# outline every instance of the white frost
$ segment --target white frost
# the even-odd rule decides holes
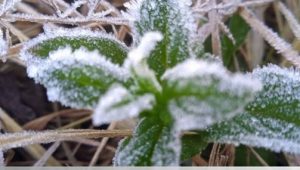
[[[222,121],[227,120],[235,116],[235,115],[243,113],[245,105],[254,99],[256,93],[262,89],[262,85],[258,80],[251,78],[251,76],[238,73],[233,74],[228,72],[224,66],[221,63],[209,62],[201,60],[190,59],[176,66],[172,69],[166,71],[162,78],[167,83],[167,87],[171,92],[170,96],[175,96],[170,101],[168,107],[171,114],[174,118],[176,123],[176,127],[181,130],[200,129],[204,129],[213,124]]]
[[[166,71],[162,77],[163,80],[167,80],[171,82],[175,82],[179,81],[179,87],[185,85],[189,82],[183,80],[187,80],[199,78],[203,79],[200,84],[206,85],[210,85],[216,78],[220,82],[218,86],[220,91],[224,92],[228,91],[233,93],[239,96],[244,94],[245,90],[254,92],[258,91],[262,89],[262,85],[259,81],[252,78],[248,75],[237,73],[233,74],[228,71],[220,62],[209,62],[202,60],[193,59],[189,59],[173,68]]]
[[[195,18],[192,13],[190,9],[190,5],[192,4],[192,0],[154,0],[156,1],[148,0],[133,0],[124,4],[127,9],[127,12],[123,12],[123,17],[128,19],[132,22],[130,22],[133,35],[134,44],[139,42],[145,32],[152,31],[159,31],[156,24],[160,25],[160,28],[162,23],[155,23],[154,20],[156,19],[164,21],[160,12],[160,5],[164,5],[167,4],[168,16],[167,21],[168,24],[166,32],[167,31],[169,40],[168,52],[172,51],[175,47],[182,46],[177,53],[186,53],[187,50],[194,51],[189,49],[195,40],[197,27]],[[136,27],[137,23],[143,23],[138,25],[142,29],[138,31]],[[178,39],[182,39],[179,45],[178,43]],[[172,55],[168,57],[173,57]],[[178,57],[183,57],[182,55]]]
[[[20,53],[21,57],[21,59],[25,61],[27,65],[36,64],[41,64],[44,60],[38,56],[34,56],[29,50],[48,40],[54,39],[59,37],[70,38],[77,38],[98,39],[108,39],[114,42],[121,44],[120,48],[124,48],[125,51],[129,50],[125,44],[117,39],[116,37],[110,34],[105,33],[96,31],[92,31],[88,29],[76,28],[68,29],[51,25],[50,24],[46,24],[45,26],[44,24],[44,33],[29,41],[25,43]]]
[[[162,88],[156,78],[155,74],[149,67],[146,59],[154,49],[157,43],[163,39],[163,35],[158,32],[147,32],[143,37],[139,45],[136,49],[131,50],[128,55],[128,59],[125,61],[124,66],[127,69],[131,71],[133,75],[138,77],[135,79],[143,79],[149,82],[148,86],[151,86],[159,92],[163,89]]]
[[[135,67],[141,64],[142,60],[149,56],[152,50],[154,50],[154,49],[157,44],[157,42],[161,41],[163,39],[163,35],[161,33],[157,32],[147,32],[143,37],[138,47],[137,48],[132,50],[128,55],[129,60],[128,60],[133,67]]]
[[[250,75],[255,78],[263,82],[264,90],[256,96],[255,101],[248,106],[251,111],[257,109],[263,112],[271,107],[277,107],[272,113],[277,114],[283,114],[285,118],[290,119],[292,121],[297,121],[294,119],[300,120],[299,108],[300,104],[300,86],[299,88],[300,80],[300,73],[299,69],[289,68],[281,68],[275,65],[270,64],[264,67],[255,69]]]
[[[111,87],[111,88],[106,94],[101,97],[99,102],[95,110],[94,109],[93,120],[93,124],[96,125],[100,125],[105,123],[109,123],[113,121],[117,121],[138,116],[140,112],[152,109],[153,106],[155,102],[155,100],[154,96],[150,94],[146,94],[142,96],[135,96],[131,94],[130,93],[127,89],[119,85],[115,85]]]
[[[14,10],[14,8],[15,4],[21,1],[22,0],[3,0],[2,4],[0,6],[0,16],[1,16],[7,12],[13,10]]]
[[[270,118],[265,118],[261,116],[256,117],[248,115],[244,115],[237,120],[239,121],[232,121],[226,122],[227,124],[220,126],[216,132],[214,129],[209,129],[211,141],[222,143],[229,143],[237,145],[242,144],[255,147],[264,148],[277,152],[284,152],[296,154],[300,154],[300,128],[294,124]],[[224,131],[224,133],[221,132]]]
[[[85,103],[75,102],[71,101],[70,98],[78,100],[89,100],[85,97],[90,97],[80,93],[86,93],[86,95],[94,95],[91,97],[98,97],[101,95],[100,92],[95,89],[91,86],[86,87],[82,87],[72,86],[69,82],[65,81],[61,81],[56,79],[50,78],[55,70],[59,70],[63,72],[67,72],[70,68],[79,68],[87,75],[94,80],[101,79],[105,78],[97,72],[90,72],[83,67],[93,67],[103,71],[105,75],[113,78],[120,81],[126,81],[130,76],[129,72],[121,67],[112,63],[98,53],[98,51],[89,51],[84,48],[77,49],[73,52],[70,47],[66,47],[52,52],[49,55],[48,59],[40,64],[32,64],[28,65],[28,75],[33,78],[38,82],[43,84],[47,88],[47,92],[49,100],[54,101],[60,101],[62,104],[76,108],[90,108],[94,106],[85,106]],[[67,87],[72,87],[71,89],[65,90],[63,89]]]

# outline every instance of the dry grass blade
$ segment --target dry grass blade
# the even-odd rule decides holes
[[[218,56],[222,56],[221,45],[220,37],[219,26],[219,21],[220,21],[218,13],[216,10],[215,10],[208,12],[209,20],[210,25],[211,23],[212,29],[212,46],[213,54],[217,55]],[[211,5],[214,6],[216,5],[216,0],[211,0]]]
[[[53,23],[70,24],[76,24],[76,25],[80,24],[84,24],[96,22],[98,23],[110,25],[129,25],[128,22],[128,20],[122,18],[110,17],[101,18],[97,17],[83,18],[78,17],[74,18],[61,18],[50,16],[42,15],[38,16],[27,14],[7,14],[6,16],[5,14],[5,19],[12,21],[14,20],[19,21],[41,23],[49,22]]]
[[[281,54],[289,61],[293,63],[295,66],[300,67],[300,60],[298,52],[293,49],[291,45],[284,40],[279,37],[278,34],[274,32],[259,20],[256,17],[252,12],[245,8],[241,8],[239,13],[250,26],[257,32],[274,48]]]
[[[50,158],[52,154],[56,151],[60,144],[60,142],[55,142],[47,151],[34,165],[35,166],[44,166],[49,158]]]
[[[28,145],[44,143],[48,143],[58,141],[64,141],[68,140],[72,141],[73,139],[84,138],[93,138],[114,137],[124,137],[129,136],[132,134],[131,130],[103,130],[81,129],[77,130],[73,129],[68,129],[70,130],[53,130],[38,132],[27,131],[23,132],[12,133],[4,134],[0,136],[0,146],[1,150],[7,150],[12,148],[23,147]]]
[[[249,147],[249,149],[250,151],[261,164],[261,165],[265,166],[269,166],[265,160],[251,147]]]
[[[18,124],[9,116],[0,108],[0,118],[3,122],[4,126],[8,131],[13,132],[19,132],[23,130],[19,124]],[[46,152],[44,148],[42,146],[38,145],[33,145],[35,146],[28,146],[24,148],[33,158],[38,159]],[[52,157],[50,157],[47,163],[47,165],[55,166],[59,166],[61,165],[57,160]],[[1,148],[0,146],[0,150],[4,150]]]
[[[100,144],[97,149],[89,165],[90,166],[94,166],[96,164],[99,157],[103,149],[107,143],[109,138],[106,137],[102,139]],[[108,130],[111,130],[115,128],[116,124],[114,121],[113,124],[112,122],[108,128]]]
[[[285,158],[288,163],[289,166],[300,166],[300,155],[285,154],[284,153]]]
[[[280,11],[285,17],[292,31],[297,38],[298,39],[300,39],[300,25],[296,18],[292,13],[282,2],[278,2],[278,8]]]
[[[91,111],[87,110],[83,110],[67,109],[69,110],[64,110],[57,112],[51,113],[33,120],[27,123],[23,126],[25,128],[23,129],[37,130],[41,130],[45,128],[50,121],[58,117],[59,116],[79,116],[90,115],[91,113]]]

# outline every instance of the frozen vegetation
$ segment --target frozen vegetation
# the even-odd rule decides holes
[[[93,124],[97,126],[135,117],[138,121],[132,136],[124,138],[119,144],[113,163],[118,166],[178,166],[181,160],[190,159],[192,154],[187,158],[182,158],[182,153],[191,152],[192,149],[200,151],[206,147],[208,142],[214,142],[238,145],[242,144],[260,148],[265,148],[272,151],[300,154],[300,73],[298,69],[292,68],[284,68],[270,64],[263,67],[259,67],[248,73],[229,71],[222,60],[221,44],[216,43],[212,48],[212,54],[205,51],[201,37],[207,37],[211,34],[213,41],[221,38],[215,34],[212,29],[220,26],[234,48],[238,48],[239,40],[220,18],[233,13],[240,6],[240,18],[244,23],[253,27],[280,53],[296,66],[300,65],[297,51],[291,50],[291,46],[259,21],[252,18],[252,13],[244,7],[260,4],[256,1],[231,1],[227,4],[197,3],[195,11],[191,11],[193,4],[191,0],[133,0],[125,4],[127,10],[122,12],[122,18],[111,18],[110,23],[123,23],[126,18],[132,32],[133,42],[130,47],[111,34],[101,31],[95,31],[85,28],[64,28],[48,24],[44,24],[44,33],[24,43],[20,54],[27,67],[28,76],[46,87],[49,100],[59,102],[65,106],[81,109],[90,109],[94,112],[92,118]],[[107,16],[111,10],[94,13],[97,1],[89,0],[88,5],[89,10],[85,19],[89,21],[103,19],[102,21],[109,20]],[[82,5],[86,1],[77,1],[66,11],[57,11],[58,19],[51,16],[40,16],[60,23],[59,18],[65,18],[73,13],[75,9]],[[283,4],[280,4],[284,14],[288,19],[294,34],[298,35],[298,24]],[[182,147],[183,140],[188,132],[192,132],[191,143],[205,143],[200,148]],[[1,30],[0,39],[0,57],[8,53],[8,45],[4,35]],[[0,15],[4,15],[18,1],[4,1]],[[204,13],[209,13],[209,18],[215,15],[215,20],[203,20]],[[17,18],[30,18],[30,16],[19,14],[9,14]],[[211,10],[218,9],[222,15],[216,16]],[[202,28],[212,28],[204,34]],[[73,18],[76,22],[81,22],[82,18]],[[3,159],[3,155],[0,151],[0,165]],[[201,142],[195,138],[201,136]],[[272,2],[264,0],[260,3]],[[255,25],[262,25],[257,29]]]

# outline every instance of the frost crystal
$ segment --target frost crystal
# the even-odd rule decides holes
[[[65,47],[69,45],[74,45],[73,50],[78,48],[87,44],[86,47],[91,51],[101,48],[101,45],[107,47],[98,52],[105,53],[103,52],[114,54],[113,48],[104,44],[98,45],[97,41],[109,40],[112,43],[118,44],[120,49],[125,52],[129,50],[128,49],[125,44],[117,39],[112,35],[105,33],[93,31],[86,29],[77,28],[69,29],[54,26],[50,25],[44,25],[44,34],[41,34],[37,37],[25,43],[23,48],[21,51],[21,59],[25,61],[29,65],[33,63],[36,64],[41,64],[44,60],[48,56],[50,51],[54,51],[60,48]],[[69,44],[66,44],[65,40],[72,41],[76,41]],[[93,47],[88,46],[89,43],[95,43]],[[47,43],[45,48],[44,43]],[[78,44],[79,41],[82,44]],[[51,42],[55,40],[55,42]],[[105,43],[108,44],[108,42]],[[108,57],[110,56],[105,56]],[[118,56],[113,56],[116,57]]]
[[[133,66],[136,66],[141,63],[141,61],[147,57],[149,57],[150,54],[154,49],[157,44],[157,42],[161,41],[163,39],[163,35],[161,33],[157,32],[149,32],[145,34],[142,39],[141,42],[138,47],[130,52],[128,56],[129,58],[129,60]]]
[[[180,131],[177,131],[176,128],[167,128],[169,127],[162,129],[161,136],[155,146],[153,155],[151,161],[152,161],[154,166],[166,166],[164,165],[173,166],[178,166],[180,162],[181,144],[180,137]]]
[[[127,89],[119,85],[113,85],[109,91],[104,95],[100,99],[99,103],[94,111],[93,120],[93,124],[96,125],[100,125],[105,123],[109,123],[113,121],[117,121],[138,116],[138,114],[142,112],[143,111],[152,109],[155,100],[154,96],[150,94],[146,94],[142,96],[135,96],[131,94],[130,93]]]
[[[270,118],[266,118],[262,116],[253,116],[249,114],[245,114],[235,118],[231,121],[222,123],[208,130],[209,134],[208,134],[210,141],[225,143],[242,144],[255,147],[263,147],[271,150],[277,152],[286,152],[290,153],[299,154],[300,152],[300,128],[294,124]]]
[[[3,1],[0,7],[0,16],[1,16],[10,10],[14,10],[13,9],[16,3],[20,2],[22,0],[3,0]]]
[[[155,73],[151,70],[149,68],[146,60],[149,56],[151,52],[155,47],[157,43],[157,42],[161,41],[163,37],[160,33],[156,32],[147,32],[143,37],[138,47],[129,52],[128,57],[128,58],[123,66],[134,73],[132,74],[138,77],[136,78],[142,82],[147,82],[147,86],[148,86],[156,92],[160,92],[161,91],[161,87],[159,83],[156,78]]]
[[[188,5],[191,1],[165,0],[135,0],[127,3],[128,13],[124,14],[126,18],[131,18],[134,40],[137,45],[140,42],[142,37],[146,32],[153,31],[158,31],[162,33],[164,37],[164,40],[160,42],[154,52],[152,52],[148,60],[150,67],[155,70],[158,76],[162,75],[166,68],[175,66],[177,64],[194,55],[190,54],[191,49],[190,48],[195,36],[196,26],[194,18],[190,12]]]
[[[243,75],[238,73],[234,74],[229,73],[220,63],[215,63],[199,60],[190,59],[185,62],[180,64],[172,69],[166,71],[162,78],[166,83],[166,89],[165,91],[166,95],[171,97],[171,101],[169,103],[169,110],[176,122],[176,127],[182,130],[197,129],[202,129],[214,123],[232,118],[236,115],[242,113],[246,104],[253,100],[255,93],[262,89],[261,83],[247,75]]]
[[[139,123],[134,131],[134,135],[130,138],[128,138],[120,142],[117,153],[114,159],[114,164],[118,166],[149,166],[151,165],[156,166],[176,166],[179,164],[180,150],[180,139],[179,137],[180,133],[171,126],[164,126],[160,124],[157,120],[148,118],[143,118]]]
[[[30,64],[28,67],[28,75],[33,78],[38,82],[46,86],[49,100],[54,101],[60,101],[62,104],[76,108],[92,108],[104,90],[116,81],[125,82],[130,76],[128,71],[112,63],[102,56],[96,51],[89,51],[84,48],[77,49],[73,52],[69,46],[50,53],[48,59],[43,62],[43,64]]]
[[[293,122],[299,125],[300,115],[299,113],[300,109],[300,73],[299,69],[287,68],[281,68],[278,66],[269,64],[271,65],[262,68],[258,68],[253,71],[252,76],[262,82],[264,86],[262,91],[257,95],[255,99],[247,108],[248,111],[252,113],[275,117],[289,122]]]

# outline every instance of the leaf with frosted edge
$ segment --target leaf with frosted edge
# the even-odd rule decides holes
[[[251,75],[255,78],[259,80],[263,83],[263,90],[257,94],[254,101],[250,103],[247,107],[247,111],[252,114],[259,115],[266,117],[276,118],[277,119],[300,125],[300,72],[298,69],[286,68],[281,68],[278,66],[269,64],[271,65],[260,68],[255,69]]]
[[[149,165],[158,166],[178,166],[179,162],[180,144],[179,135],[181,135],[170,126],[165,126],[155,119],[151,118],[143,118],[135,130],[133,137],[124,139],[119,145],[119,147],[114,159],[114,164],[118,166],[151,166]]]
[[[152,109],[154,102],[155,104],[155,99],[153,95],[151,94],[147,94],[140,96],[136,96],[130,93],[127,89],[122,86],[118,85],[113,85],[107,92],[106,94],[101,97],[99,102],[97,106],[94,111],[93,120],[93,124],[96,125],[100,125],[105,123],[109,123],[113,121],[117,121],[122,120],[126,118],[130,118],[138,116],[140,112]]]
[[[96,51],[91,52],[84,48],[77,49],[73,52],[70,46],[50,53],[48,59],[44,61],[42,65],[38,64],[30,64],[27,69],[29,76],[35,79],[35,81],[42,84],[46,87],[49,100],[54,101],[58,101],[67,106],[75,108],[92,108],[97,103],[99,98],[112,84],[117,82],[125,84],[129,82],[129,78],[130,76],[127,70],[111,62],[101,55]]]
[[[162,37],[161,33],[157,32],[147,32],[143,37],[138,47],[130,51],[128,55],[128,59],[124,62],[124,67],[128,69],[131,73],[136,85],[135,90],[138,93],[147,93],[151,92],[155,94],[160,93],[162,89],[155,75],[155,72],[149,68],[147,61],[147,59],[157,44],[157,42],[161,41],[163,37]]]
[[[245,106],[254,99],[254,95],[261,89],[261,83],[249,76],[237,73],[235,74],[230,73],[219,63],[209,62],[201,60],[190,59],[169,70],[163,75],[164,93],[165,98],[170,101],[168,103],[168,108],[176,123],[175,127],[179,128],[180,130],[203,129],[217,122],[229,119],[243,112]]]
[[[196,30],[196,25],[193,17],[189,10],[189,5],[191,5],[191,0],[135,0],[126,5],[128,7],[129,11],[126,17],[132,18],[133,22],[132,28],[134,33],[134,40],[138,43],[143,35],[147,32],[152,31],[158,31],[162,33],[164,37],[163,41],[158,44],[156,48],[151,54],[148,60],[150,67],[155,70],[158,77],[164,73],[166,69],[172,67],[193,55],[190,52],[190,43],[191,42]]]
[[[299,154],[300,152],[300,127],[295,124],[280,120],[271,118],[267,118],[260,115],[252,115],[247,113],[238,116],[229,121],[224,122],[215,125],[208,129],[202,136],[208,141],[213,142],[238,144],[242,144],[255,147],[261,147],[277,152],[281,152],[281,151],[290,153]]]
[[[114,63],[121,65],[126,58],[129,50],[126,45],[122,42],[118,40],[112,35],[105,33],[93,31],[87,29],[83,29],[79,28],[69,29],[59,27],[47,26],[47,24],[44,28],[45,32],[37,37],[27,42],[24,46],[21,52],[21,57],[28,65],[33,63],[40,63],[47,59],[51,52],[68,46],[72,48],[73,51],[82,47],[83,47],[91,51],[97,50],[101,54]]]

